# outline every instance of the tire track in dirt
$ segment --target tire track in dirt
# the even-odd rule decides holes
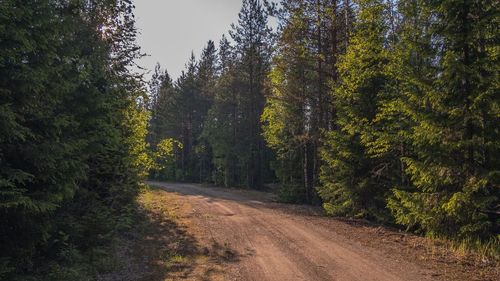
[[[212,252],[219,252],[218,257],[224,260],[228,280],[282,281],[305,280],[323,281],[331,280],[354,281],[396,281],[431,280],[418,266],[411,264],[405,265],[400,261],[394,261],[379,253],[361,249],[354,243],[348,243],[336,233],[321,226],[315,227],[311,217],[296,218],[266,207],[266,201],[229,191],[186,184],[173,184],[149,183],[171,192],[177,192],[194,207],[193,216],[202,231],[200,241]]]

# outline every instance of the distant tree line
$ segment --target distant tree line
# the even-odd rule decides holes
[[[403,225],[412,230],[440,237],[487,240],[500,238],[500,84],[499,5],[496,1],[410,0],[287,0],[275,5],[256,0],[244,0],[237,24],[232,26],[229,39],[223,36],[217,49],[210,40],[198,60],[192,56],[181,76],[174,82],[168,74],[158,66],[150,83],[150,119],[148,141],[154,151],[168,147],[168,160],[154,170],[152,176],[157,179],[209,183],[227,186],[243,186],[259,189],[270,183],[278,183],[281,199],[292,202],[322,203],[327,214],[360,218]],[[276,17],[280,25],[277,31],[270,30],[268,16]]]
[[[244,1],[238,23],[233,26],[231,32],[231,42],[225,37],[221,38],[218,52],[213,41],[209,41],[198,62],[193,54],[184,71],[174,84],[167,72],[157,67],[150,83],[150,107],[152,114],[148,139],[153,148],[162,140],[171,138],[181,143],[183,147],[176,150],[176,160],[169,166],[153,174],[156,178],[197,182],[210,182],[227,186],[246,186],[254,188],[262,188],[265,182],[273,181],[273,174],[270,168],[270,162],[273,158],[271,150],[266,147],[262,134],[260,118],[265,104],[265,82],[270,68],[272,49],[272,33],[267,24],[268,10],[258,1]]]
[[[133,223],[129,214],[140,184],[147,171],[146,137],[148,114],[144,106],[145,92],[138,76],[132,74],[129,69],[134,59],[140,57],[139,48],[135,43],[135,29],[131,1],[127,0],[60,0],[1,0],[0,6],[0,280],[90,280],[95,277],[96,269],[104,265],[114,233],[128,229]]]

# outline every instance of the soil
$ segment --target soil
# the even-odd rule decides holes
[[[467,255],[459,255],[444,241],[433,240],[364,221],[325,217],[320,208],[315,207],[277,203],[273,195],[269,193],[243,190],[217,188],[188,184],[148,182],[157,189],[143,203],[149,211],[150,223],[149,238],[129,243],[124,249],[139,248],[129,254],[129,259],[142,255],[147,262],[138,263],[136,258],[130,261],[141,274],[131,274],[133,266],[128,267],[130,272],[114,280],[183,280],[292,281],[296,280],[313,281],[331,280],[348,281],[477,280],[500,281],[500,262]],[[158,229],[158,224],[163,225],[164,229]]]

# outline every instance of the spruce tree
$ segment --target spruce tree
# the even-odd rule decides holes
[[[390,181],[384,181],[384,169],[392,168],[375,156],[370,154],[369,145],[373,140],[374,133],[383,128],[377,128],[376,119],[388,79],[385,70],[388,60],[388,53],[386,49],[386,39],[387,27],[384,18],[387,7],[381,0],[361,0],[355,2],[358,8],[354,31],[350,37],[347,52],[341,59],[339,63],[339,83],[334,90],[333,94],[334,106],[336,110],[336,118],[335,122],[337,129],[329,132],[326,136],[322,150],[322,156],[325,163],[322,167],[321,177],[323,184],[320,190],[320,194],[324,201],[324,206],[327,212],[334,215],[343,215],[374,218],[380,220],[387,220],[387,216],[384,211],[386,194],[392,186]]]
[[[493,89],[498,86],[498,56],[494,38],[498,38],[495,25],[495,13],[499,9],[492,1],[438,1],[416,1],[412,3],[403,3],[402,8],[405,18],[406,35],[401,42],[401,48],[407,49],[403,74],[405,96],[408,102],[404,109],[413,125],[407,132],[408,141],[411,145],[411,154],[403,158],[407,173],[413,185],[411,189],[396,188],[389,205],[399,223],[421,229],[430,235],[464,238],[479,237],[484,239],[498,234],[498,222],[492,215],[498,211],[499,200],[498,159],[498,96]],[[422,65],[431,71],[421,73]]]
[[[72,198],[77,188],[77,182],[83,180],[85,175],[85,164],[80,154],[88,141],[79,136],[77,113],[65,109],[76,104],[78,98],[73,94],[81,81],[76,75],[76,63],[66,63],[56,57],[69,58],[79,51],[68,47],[72,42],[56,40],[60,34],[69,34],[62,31],[63,24],[71,25],[72,19],[63,16],[62,23],[56,17],[57,10],[47,1],[29,1],[21,5],[14,1],[3,1],[0,5],[0,33],[1,39],[0,68],[0,217],[3,226],[0,231],[1,242],[0,251],[0,277],[4,272],[15,269],[20,270],[26,269],[36,251],[37,245],[47,238],[50,227],[50,215],[64,202]]]
[[[140,55],[134,42],[135,30],[130,1],[35,1],[1,1],[0,6],[0,93],[0,201],[1,219],[5,226],[0,229],[0,239],[7,242],[0,245],[0,278],[11,279],[10,271],[20,274],[44,268],[39,264],[51,259],[70,264],[86,251],[90,251],[109,242],[112,233],[124,220],[125,211],[132,201],[144,174],[148,160],[145,153],[146,113],[139,101],[144,97],[139,77],[128,70],[131,62]],[[64,256],[70,247],[74,250],[70,256]]]

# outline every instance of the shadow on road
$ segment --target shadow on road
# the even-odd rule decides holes
[[[212,186],[208,187],[196,184],[165,183],[160,182],[148,181],[147,184],[156,188],[160,188],[186,196],[193,196],[199,198],[205,198],[209,200],[213,200],[220,199],[234,201],[241,203],[245,203],[249,205],[262,205],[266,203],[275,202],[276,198],[273,194],[266,192],[250,190],[215,187]]]
[[[119,240],[115,255],[119,263],[116,269],[99,276],[97,280],[104,281],[126,280],[143,281],[183,280],[218,280],[222,273],[222,269],[225,264],[239,262],[239,253],[227,246],[214,243],[208,247],[202,247],[193,235],[187,232],[187,227],[180,223],[176,213],[183,206],[178,206],[170,193],[153,189],[139,199],[136,209],[136,223],[132,230],[125,235]]]

